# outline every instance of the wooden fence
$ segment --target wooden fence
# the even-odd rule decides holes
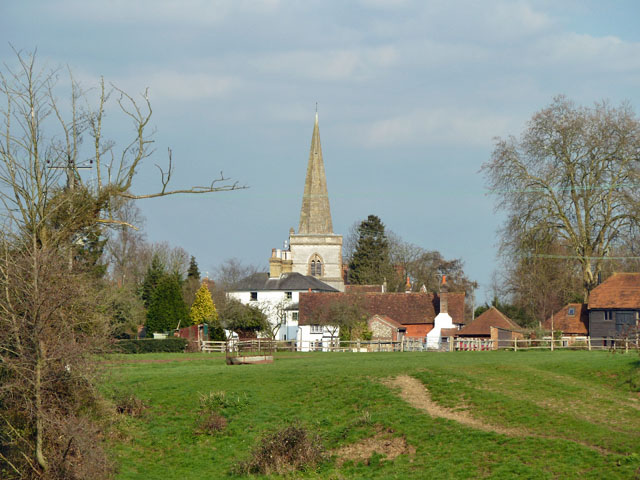
[[[488,351],[502,349],[517,351],[528,350],[606,350],[624,352],[640,348],[638,340],[634,339],[613,339],[609,338],[575,337],[531,339],[495,340],[484,338],[458,338],[450,337],[441,343],[438,350],[443,351]],[[355,353],[378,352],[404,352],[427,351],[426,342],[420,338],[406,338],[401,341],[382,340],[366,341],[340,341],[336,339],[323,341],[280,341],[265,339],[257,339],[240,342],[242,349],[261,351],[266,350],[275,351],[308,352],[350,352]],[[201,351],[209,353],[213,352],[224,353],[228,351],[237,351],[239,342],[210,341],[201,341]]]

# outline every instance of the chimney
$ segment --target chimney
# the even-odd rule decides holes
[[[408,275],[406,278],[405,293],[411,293],[411,283],[410,278]]]
[[[279,278],[283,272],[282,263],[282,259],[277,249],[273,247],[272,254],[269,260],[269,265],[270,269],[269,274],[269,278]]]
[[[442,282],[440,289],[440,313],[448,313],[448,286],[446,283],[446,275],[443,275]]]

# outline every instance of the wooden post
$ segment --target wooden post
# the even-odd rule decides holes
[[[587,338],[588,350],[591,351],[591,339],[589,335]]]
[[[517,347],[518,339],[516,338],[513,339],[514,343],[514,351],[517,351]]]
[[[551,321],[551,351],[554,351],[554,315],[552,310]]]
[[[455,351],[455,347],[454,342],[455,341],[453,336],[450,336],[449,339],[449,351],[451,352]]]
[[[401,338],[400,349],[401,347],[400,351],[403,352],[404,352],[404,337]]]
[[[628,353],[628,340],[629,339],[625,338],[625,353]]]

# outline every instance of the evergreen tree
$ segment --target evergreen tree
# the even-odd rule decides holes
[[[187,280],[195,280],[199,281],[200,279],[200,272],[198,266],[198,265],[194,256],[191,256],[187,276]]]
[[[389,250],[389,244],[384,225],[378,217],[374,215],[369,215],[367,219],[361,222],[358,228],[358,238],[356,248],[349,266],[349,277],[350,283],[363,285],[368,284],[382,284],[386,278],[393,274],[393,270],[391,266]]]
[[[157,254],[154,254],[150,265],[145,275],[142,286],[141,293],[141,297],[144,303],[145,308],[149,309],[151,304],[154,293],[161,279],[166,275],[165,271],[165,267],[160,258]]]
[[[201,285],[200,278],[200,272],[196,261],[194,256],[191,256],[189,267],[187,273],[187,277],[183,287],[183,296],[184,300],[187,305],[192,305],[196,298],[196,293]]]
[[[190,317],[192,324],[214,323],[218,321],[218,315],[209,290],[206,284],[204,282],[196,293],[194,302],[190,309]]]
[[[187,307],[183,300],[180,281],[176,275],[168,275],[164,274],[161,278],[153,292],[147,314],[147,320],[146,325],[148,333],[169,331],[175,329],[179,323],[183,326],[189,324],[189,316]]]

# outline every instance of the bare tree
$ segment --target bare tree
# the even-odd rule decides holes
[[[489,187],[498,199],[497,208],[507,212],[508,218],[502,233],[503,243],[511,246],[513,255],[559,256],[551,252],[539,253],[519,249],[519,245],[528,245],[530,239],[549,234],[567,249],[560,256],[573,258],[580,266],[584,302],[588,300],[589,292],[594,288],[605,261],[622,241],[624,232],[637,229],[640,193],[637,187],[640,173],[640,122],[631,107],[624,103],[615,109],[605,102],[596,104],[592,108],[580,107],[563,97],[557,97],[550,106],[534,114],[521,138],[498,139],[491,160],[482,167]]]
[[[144,217],[133,201],[124,200],[117,203],[117,216],[126,224],[114,226],[109,232],[105,250],[112,278],[122,285],[129,284],[138,285],[143,279],[145,270],[148,266],[146,261],[147,254],[144,234],[141,230],[144,224]],[[127,226],[134,225],[136,229]]]
[[[225,291],[228,291],[233,289],[243,280],[261,271],[259,267],[249,264],[245,264],[240,260],[236,258],[231,258],[222,262],[221,264],[214,268],[215,273],[214,277],[217,287]]]
[[[131,226],[116,207],[121,199],[149,198],[181,193],[207,193],[242,188],[221,176],[206,185],[180,189],[168,188],[173,168],[171,153],[167,168],[160,170],[160,186],[156,192],[138,194],[133,192],[133,179],[143,163],[152,155],[152,140],[148,132],[151,108],[146,92],[139,100],[114,87],[108,88],[101,81],[96,108],[71,76],[70,102],[63,104],[54,94],[58,73],[37,69],[34,56],[16,52],[17,67],[0,72],[0,357],[0,470],[5,478],[40,478],[63,479],[106,478],[110,467],[100,449],[98,433],[87,412],[96,406],[91,374],[95,353],[101,352],[107,338],[109,323],[96,308],[100,285],[81,266],[76,254],[91,235],[99,235],[103,226]],[[131,141],[120,150],[104,137],[103,124],[107,103],[114,98],[119,111],[134,126]],[[86,182],[81,174],[84,167],[91,168],[95,182]]]

